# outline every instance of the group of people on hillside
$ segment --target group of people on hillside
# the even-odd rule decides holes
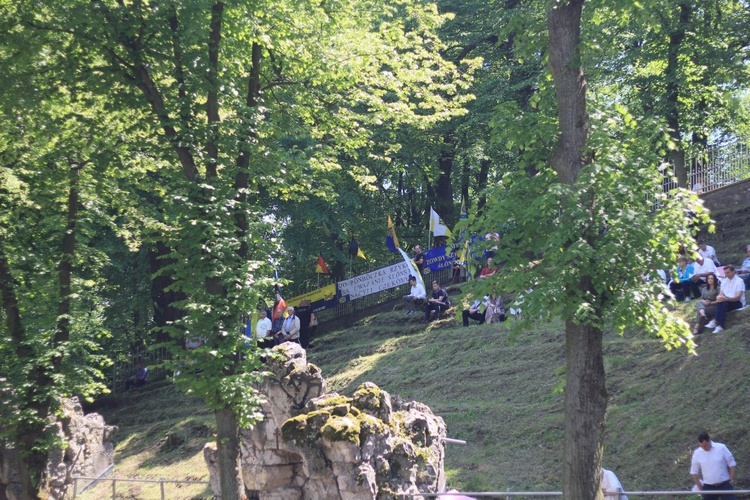
[[[311,338],[317,324],[315,314],[307,299],[302,299],[297,308],[290,306],[286,308],[286,315],[279,314],[272,322],[269,312],[263,308],[259,311],[260,316],[253,331],[246,330],[246,335],[257,339],[258,346],[262,348],[269,348],[287,342],[294,342],[300,344],[305,350],[309,348]]]
[[[704,328],[713,329],[713,333],[720,333],[724,329],[727,313],[746,306],[745,292],[750,284],[750,244],[746,249],[747,256],[739,268],[729,264],[721,267],[714,248],[701,241],[694,259],[687,255],[679,257],[676,272],[676,278],[668,282],[669,288],[675,299],[688,302],[692,299],[696,300],[697,319],[693,330],[693,334],[700,334]]]
[[[451,304],[446,290],[440,286],[440,284],[436,279],[432,283],[432,289],[429,299],[423,286],[420,284],[415,276],[409,276],[409,280],[410,290],[409,294],[404,295],[402,299],[406,305],[406,316],[412,316],[420,306],[424,313],[424,318],[423,323],[427,324],[431,321],[438,319],[441,313],[449,308]]]
[[[447,310],[450,306],[450,301],[446,292],[437,281],[432,281],[432,292],[430,298],[415,276],[409,276],[410,292],[402,297],[406,307],[406,315],[411,317],[420,307],[424,313],[424,323],[428,323],[433,320],[438,318],[441,312]],[[482,300],[475,300],[469,308],[462,311],[463,325],[468,327],[470,319],[482,323],[494,323],[506,321],[506,314],[502,296],[498,293],[494,293],[487,296]],[[477,279],[485,279],[499,271],[493,264],[493,259],[490,255],[478,275]],[[423,269],[425,256],[420,246],[416,245],[413,261],[421,273]]]
[[[505,310],[502,296],[497,293],[493,293],[485,296],[483,300],[474,300],[470,306],[462,311],[462,320],[464,328],[469,326],[469,320],[473,320],[480,324],[484,323],[488,324],[502,322],[506,320]]]

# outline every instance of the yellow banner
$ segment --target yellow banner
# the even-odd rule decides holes
[[[288,306],[297,307],[302,299],[305,298],[312,304],[321,300],[326,301],[333,300],[336,296],[336,284],[332,284],[299,296],[294,297],[290,299],[286,299],[286,303]]]

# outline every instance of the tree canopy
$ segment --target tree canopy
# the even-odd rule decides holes
[[[469,221],[458,224],[480,234],[503,230],[497,258],[509,272],[482,285],[525,295],[527,317],[566,317],[569,351],[601,359],[596,343],[605,329],[641,328],[672,346],[692,346],[688,331],[659,302],[660,286],[647,276],[652,268],[669,268],[677,252],[691,243],[691,223],[707,220],[696,197],[682,190],[666,195],[661,187],[673,168],[681,187],[689,187],[689,161],[714,137],[747,133],[748,4],[739,0],[626,2],[612,0],[528,1],[423,0],[243,1],[235,0],[0,0],[0,55],[5,75],[0,85],[0,289],[3,308],[0,332],[0,394],[4,403],[5,441],[16,444],[25,460],[27,493],[39,487],[47,447],[46,423],[62,395],[96,395],[109,358],[125,357],[134,346],[161,344],[171,348],[178,386],[203,398],[216,413],[223,488],[229,498],[237,493],[238,428],[259,419],[255,382],[262,374],[259,351],[245,347],[241,318],[280,285],[299,290],[314,283],[314,260],[322,252],[339,279],[345,274],[349,242],[354,236],[369,260],[355,262],[354,271],[392,261],[382,241],[388,215],[406,246],[424,242],[431,206],[453,227],[462,202],[469,204]],[[570,467],[569,496],[584,495],[592,461]],[[596,397],[591,426],[601,427],[607,394]],[[591,457],[601,457],[601,434],[584,443]],[[184,339],[205,339],[204,347],[183,350]],[[568,388],[581,373],[574,363],[568,366]],[[603,369],[592,387],[589,396],[603,389]]]

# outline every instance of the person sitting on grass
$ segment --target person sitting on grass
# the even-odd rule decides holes
[[[690,279],[692,296],[697,299],[701,298],[701,294],[700,287],[705,286],[707,277],[710,274],[716,274],[716,267],[712,261],[704,258],[701,254],[697,254],[695,261],[692,265],[694,274]]]
[[[704,258],[708,260],[712,260],[717,267],[721,265],[716,255],[715,249],[711,246],[706,244],[705,240],[700,240],[698,244],[698,251]]]
[[[673,281],[669,286],[672,293],[676,300],[685,300],[686,302],[690,300],[691,277],[694,274],[692,265],[688,264],[687,258],[683,256],[678,257],[677,277],[677,281]]]
[[[415,312],[417,304],[422,302],[426,297],[426,292],[423,286],[417,282],[417,278],[410,275],[408,280],[411,288],[409,294],[403,296],[403,301],[405,302],[407,310],[406,315],[411,315]]]
[[[487,265],[480,271],[479,279],[485,279],[499,271],[493,265],[493,258],[488,256],[487,261]]]
[[[434,319],[438,319],[441,312],[447,310],[450,306],[450,302],[446,291],[440,287],[438,280],[434,280],[432,283],[432,295],[425,304],[424,309],[425,315],[424,324],[429,323],[434,314]]]
[[[135,374],[128,379],[125,384],[125,389],[126,391],[133,387],[140,388],[147,384],[149,377],[149,372],[148,368],[144,366],[140,361],[136,365],[136,369]]]
[[[698,312],[698,317],[693,334],[700,334],[705,324],[714,316],[717,304],[716,300],[719,292],[719,284],[717,276],[713,273],[709,273],[707,277],[707,285],[703,289],[701,299],[696,302],[696,308]]]
[[[724,269],[726,277],[721,283],[721,289],[717,296],[715,316],[713,320],[706,325],[707,328],[714,328],[713,333],[718,333],[723,332],[727,313],[745,306],[746,304],[744,281],[736,275],[736,271],[732,265],[726,265]]]
[[[506,320],[505,311],[502,296],[499,294],[495,293],[490,295],[485,314],[485,320],[487,324],[502,322]]]
[[[468,309],[464,309],[462,312],[463,327],[469,327],[469,319],[472,319],[482,324],[485,320],[485,313],[481,310],[486,307],[486,304],[479,300],[474,300],[472,304]],[[490,298],[485,297],[486,301]]]
[[[746,252],[747,256],[744,260],[740,267],[737,271],[737,275],[742,278],[745,284],[747,290],[750,286],[750,245],[747,245]]]

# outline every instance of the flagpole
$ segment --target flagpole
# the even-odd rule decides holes
[[[432,223],[432,206],[430,206],[430,216],[428,219],[428,229],[427,227],[428,234],[428,250],[432,248],[433,246],[433,232],[431,231]]]

